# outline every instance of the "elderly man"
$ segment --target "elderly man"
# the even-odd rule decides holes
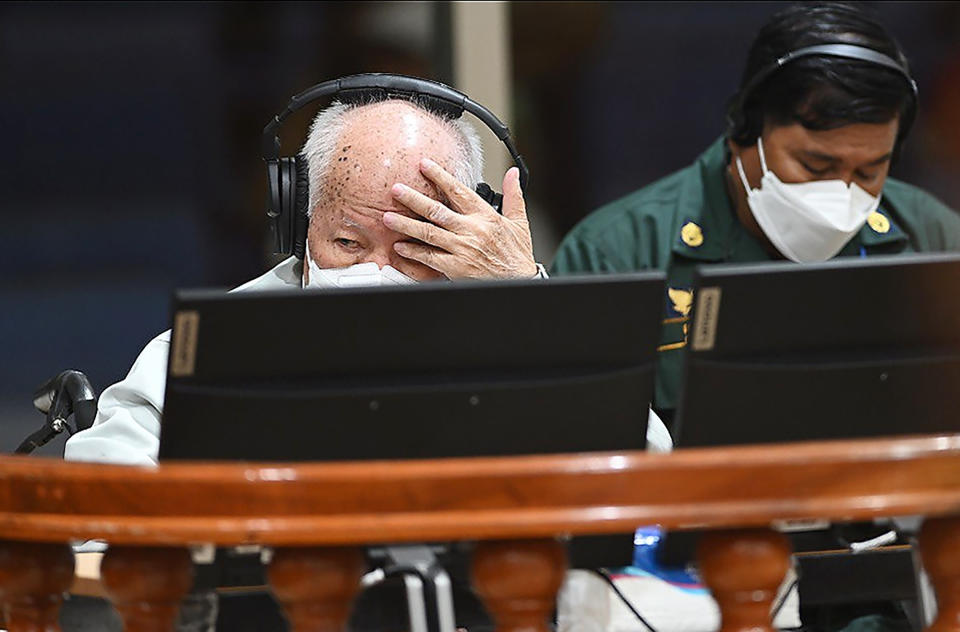
[[[473,191],[481,177],[482,155],[477,133],[464,121],[447,119],[406,100],[390,100],[364,105],[334,104],[317,114],[303,149],[309,172],[309,227],[304,262],[291,258],[234,291],[414,283],[437,279],[490,278],[531,278],[545,275],[533,256],[531,237],[517,168],[510,168],[503,178],[503,215],[497,213]],[[66,442],[66,459],[131,464],[156,464],[170,335],[168,330],[150,342],[140,354],[126,378],[102,392],[94,425]],[[651,416],[647,438],[654,449],[670,449],[671,439],[657,417]]]

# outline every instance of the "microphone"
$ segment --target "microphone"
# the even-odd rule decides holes
[[[41,385],[33,394],[33,404],[38,411],[46,414],[45,424],[41,429],[28,436],[15,450],[15,454],[28,454],[49,442],[52,438],[66,430],[70,435],[74,432],[67,423],[67,418],[73,414],[75,418],[76,431],[84,430],[92,426],[96,413],[97,396],[88,379],[83,373],[75,370],[66,370]]]

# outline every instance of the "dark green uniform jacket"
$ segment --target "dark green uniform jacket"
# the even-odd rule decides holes
[[[666,270],[668,287],[658,363],[654,408],[668,412],[677,404],[682,350],[686,343],[687,322],[693,299],[690,287],[694,266],[707,263],[767,261],[774,257],[740,224],[727,194],[725,171],[728,155],[722,138],[707,149],[695,163],[594,212],[578,224],[561,243],[551,269],[551,275],[628,272],[655,269]],[[913,186],[888,178],[884,187],[880,207],[837,256],[866,256],[909,252],[960,251],[960,216],[930,195]]]

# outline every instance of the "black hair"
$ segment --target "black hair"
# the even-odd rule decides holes
[[[732,98],[728,107],[728,137],[740,146],[754,145],[766,122],[781,125],[799,123],[809,130],[828,130],[855,123],[886,123],[900,116],[895,155],[908,131],[916,110],[915,96],[910,81],[896,71],[870,62],[833,56],[817,55],[799,58],[784,65],[744,94],[753,77],[787,53],[805,47],[824,44],[843,43],[867,47],[892,58],[909,72],[905,56],[897,43],[877,20],[853,3],[798,3],[776,13],[761,28],[751,46],[738,93]]]

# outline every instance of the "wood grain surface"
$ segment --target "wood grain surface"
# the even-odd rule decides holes
[[[330,545],[458,539],[534,538],[570,534],[626,532],[639,525],[654,523],[673,528],[709,528],[763,526],[775,519],[825,518],[846,520],[895,515],[960,513],[960,436],[925,437],[680,450],[671,454],[619,453],[321,464],[173,464],[150,468],[61,462],[10,456],[0,458],[0,539],[59,542],[98,537],[114,544],[177,545],[212,542],[217,544]]]

